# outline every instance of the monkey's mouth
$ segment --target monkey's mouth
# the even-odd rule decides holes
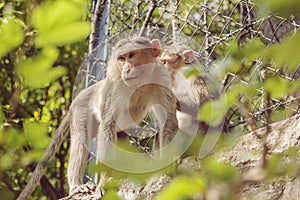
[[[139,77],[137,76],[133,76],[135,77],[128,77],[123,80],[128,81]]]

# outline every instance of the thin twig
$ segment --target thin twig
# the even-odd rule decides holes
[[[151,0],[150,7],[149,11],[148,12],[145,20],[141,29],[139,33],[139,37],[140,36],[144,35],[145,30],[150,21],[151,18],[154,11],[157,6],[157,4],[156,0]]]

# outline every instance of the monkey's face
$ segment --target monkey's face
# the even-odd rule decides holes
[[[155,62],[155,59],[152,54],[151,49],[141,49],[143,50],[138,50],[130,51],[117,57],[117,63],[121,70],[121,77],[125,84],[128,85],[134,85],[144,80],[148,77],[152,75],[153,71],[153,68],[150,64]]]
[[[160,58],[160,60],[165,66],[174,70],[178,70],[185,65],[184,58],[180,55],[179,54],[168,51],[165,50]]]

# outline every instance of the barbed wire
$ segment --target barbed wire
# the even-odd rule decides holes
[[[150,38],[154,38],[158,35],[162,36],[162,40],[169,41],[180,41],[184,35],[184,42],[193,49],[195,54],[208,72],[215,66],[215,62],[226,58],[228,54],[225,49],[231,41],[236,40],[240,46],[245,40],[259,39],[268,45],[282,41],[287,35],[295,33],[300,28],[300,19],[294,16],[287,18],[274,15],[270,15],[262,17],[258,16],[256,5],[250,0],[231,1],[229,0],[213,0],[209,1],[205,0],[202,2],[190,0],[183,0],[175,1],[173,0],[123,1],[111,0],[110,5],[109,26],[108,37],[114,37],[125,33],[128,35],[144,35]],[[279,109],[292,109],[294,113],[300,113],[297,104],[299,100],[296,96],[293,101],[281,99],[273,99],[274,104],[270,108],[266,108],[261,95],[262,91],[257,91],[257,99],[252,103],[255,105],[249,114],[250,118],[241,120],[240,113],[235,113],[231,120],[236,121],[231,126],[235,124],[244,124],[254,118],[259,122],[259,116],[266,110],[270,109],[274,110]],[[258,62],[254,62],[255,68],[251,76],[256,74],[260,75],[264,69],[291,82],[296,80],[300,76],[299,67],[291,74],[283,70],[278,70],[268,66],[262,66]],[[230,88],[230,84],[249,84],[249,81],[244,80],[239,71],[235,73],[228,73],[230,80],[225,87]],[[86,74],[94,82],[98,81],[99,74],[89,74],[93,69],[88,71],[82,68],[82,72]],[[94,56],[91,68],[99,68],[99,63],[106,63]],[[103,75],[104,71],[97,71]],[[240,68],[243,67],[242,60]]]

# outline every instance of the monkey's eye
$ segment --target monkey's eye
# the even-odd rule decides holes
[[[135,56],[135,52],[131,52],[130,51],[129,56],[130,59],[134,57]]]
[[[166,60],[161,60],[161,61],[164,65],[168,62]]]
[[[118,59],[118,61],[124,62],[125,61],[125,57],[121,56],[120,56],[116,59]]]

